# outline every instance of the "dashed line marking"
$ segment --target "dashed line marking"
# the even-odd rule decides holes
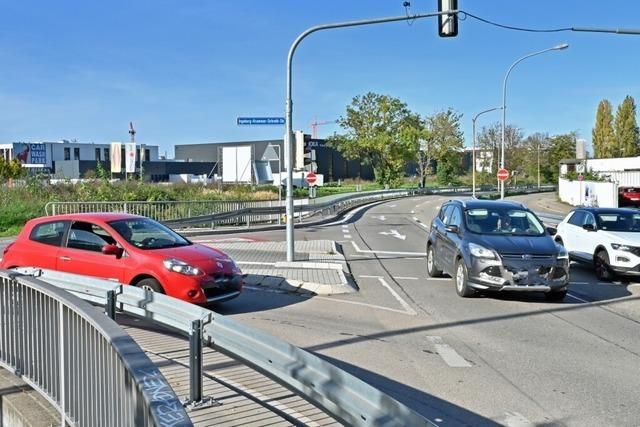
[[[412,315],[417,315],[416,311],[412,309],[408,303],[402,299],[398,293],[384,280],[385,279],[381,277],[377,279],[379,280],[379,281],[392,295],[402,306],[405,310],[406,313]]]
[[[426,253],[418,252],[398,252],[394,251],[372,250],[363,250],[359,248],[357,244],[353,240],[351,242],[356,252],[363,253],[379,254],[396,255],[400,255],[417,256],[422,257],[426,256]]]
[[[436,351],[447,365],[451,367],[455,367],[459,368],[472,366],[469,362],[457,353],[452,347],[447,344],[443,342],[442,338],[438,336],[428,336],[427,339],[434,344]]]
[[[415,277],[403,277],[397,276],[399,277],[394,277],[394,279],[401,280],[419,280],[419,278]]]
[[[344,238],[349,239],[353,238],[352,237],[351,235],[347,234],[346,235],[345,233]]]

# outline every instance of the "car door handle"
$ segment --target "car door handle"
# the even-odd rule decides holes
[[[70,257],[66,256],[61,256],[59,259],[63,261],[70,261],[71,259]]]

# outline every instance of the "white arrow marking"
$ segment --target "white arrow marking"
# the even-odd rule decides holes
[[[402,235],[396,230],[393,229],[388,232],[381,232],[378,234],[391,236],[401,240],[405,240],[406,239],[406,235]]]
[[[385,221],[386,219],[387,218],[383,215],[379,215],[381,216],[373,216],[373,218],[376,218],[382,221]]]

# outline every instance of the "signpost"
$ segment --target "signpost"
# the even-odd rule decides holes
[[[285,125],[285,117],[237,117],[237,125]]]
[[[507,180],[509,176],[509,171],[507,170],[508,169],[502,168],[498,170],[497,174],[497,178],[502,182],[503,182]]]

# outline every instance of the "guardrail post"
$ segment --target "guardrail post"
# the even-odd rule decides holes
[[[105,314],[110,318],[115,321],[116,305],[116,292],[113,290],[108,290],[106,296],[107,300],[105,306]]]
[[[191,410],[200,409],[211,406],[218,406],[222,404],[209,396],[203,397],[202,392],[202,367],[203,363],[202,358],[203,322],[201,319],[191,321],[191,328],[189,338],[189,362],[190,378],[189,397],[184,403],[187,408]]]

